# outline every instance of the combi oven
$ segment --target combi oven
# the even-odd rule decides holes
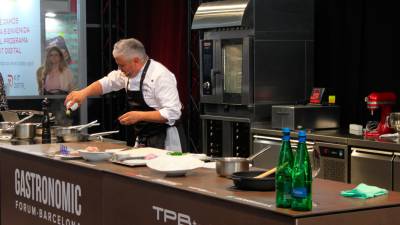
[[[202,125],[203,152],[229,156],[250,154],[241,140],[246,140],[249,145],[251,123],[271,120],[271,106],[278,104],[293,104],[305,101],[311,89],[313,73],[314,13],[314,0],[290,1],[244,0],[203,1],[195,13],[192,24],[192,30],[199,30],[200,86],[200,110]],[[223,142],[215,137],[223,137],[225,142],[216,150],[215,143]],[[225,127],[208,133],[209,128],[218,126]],[[241,129],[237,132],[230,132],[235,129],[237,121]],[[243,150],[237,151],[236,146]]]

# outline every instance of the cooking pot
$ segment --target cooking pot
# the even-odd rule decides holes
[[[266,177],[262,178],[254,178],[257,176],[265,172],[266,171],[243,171],[241,172],[236,172],[231,175],[231,178],[236,188],[244,190],[266,191],[273,191],[275,188],[275,174],[272,174]]]
[[[266,146],[265,148],[253,155],[247,158],[237,157],[229,157],[215,158],[216,164],[216,170],[217,174],[224,177],[228,177],[232,175],[233,173],[243,171],[248,171],[250,162],[255,158],[266,151],[272,147],[270,146]]]
[[[30,139],[34,138],[36,134],[36,130],[37,124],[35,123],[22,123],[14,125],[14,137],[20,139]]]
[[[0,134],[13,134],[14,132],[14,123],[12,122],[0,122]]]
[[[37,125],[36,132],[36,136],[41,136],[42,134],[42,125],[40,124],[35,124]],[[56,135],[56,129],[60,128],[60,126],[52,126],[50,127],[51,135],[51,136],[55,137]]]
[[[35,135],[36,124],[32,123],[22,123],[25,121],[33,117],[35,115],[33,114],[30,115],[16,122],[0,122],[0,134],[13,134],[16,138],[21,139],[26,139],[33,138]],[[32,134],[33,131],[33,136]]]
[[[78,130],[77,132],[77,129],[56,129],[56,133],[57,141],[60,142],[80,142],[87,141],[91,138],[89,137],[100,137],[112,134],[120,132],[118,131],[120,130],[96,133],[90,134],[82,133]]]

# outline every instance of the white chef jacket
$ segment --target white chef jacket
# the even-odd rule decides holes
[[[174,74],[168,70],[164,65],[152,59],[147,71],[145,79],[143,81],[142,91],[145,102],[150,107],[159,111],[162,117],[166,119],[168,125],[172,126],[167,129],[165,144],[165,150],[181,151],[180,141],[178,132],[175,126],[174,127],[175,121],[179,119],[181,115],[181,105],[177,88],[177,83]],[[118,70],[111,71],[108,75],[99,80],[104,94],[126,88],[129,78],[129,83],[128,90],[132,91],[136,91],[140,90],[140,82],[144,66],[143,66],[138,75],[131,78],[125,76],[122,71]]]

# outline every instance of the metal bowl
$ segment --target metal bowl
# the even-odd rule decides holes
[[[395,113],[390,113],[389,118],[389,126],[397,132],[400,132],[400,112],[393,112]]]

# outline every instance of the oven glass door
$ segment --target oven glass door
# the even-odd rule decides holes
[[[224,98],[224,102],[233,103],[240,103],[241,99],[242,90],[243,60],[243,44],[242,39],[236,39],[238,40],[232,39],[234,40],[223,40],[221,48],[222,50],[222,69],[224,84],[223,92]]]

